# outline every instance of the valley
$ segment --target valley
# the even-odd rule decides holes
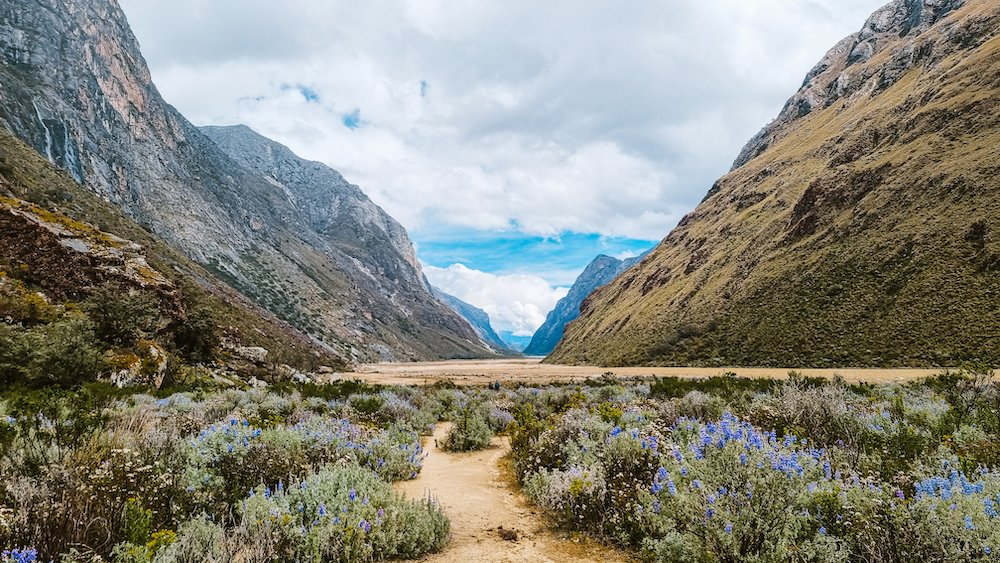
[[[164,86],[202,112],[187,118],[162,95],[119,0],[0,0],[0,563],[284,563],[465,562],[824,563],[995,563],[1000,545],[1000,224],[1000,0],[890,0],[821,57],[774,118],[746,143],[725,175],[701,184],[736,130],[756,121],[761,106],[788,63],[773,59],[841,13],[837,2],[816,0],[800,11],[762,0],[681,7],[581,4],[548,19],[543,5],[395,5],[345,2],[240,4],[201,0],[196,8],[125,2],[137,14],[159,13],[172,36],[147,27]]]
[[[538,358],[523,359],[467,360],[435,362],[359,364],[354,371],[336,375],[337,378],[362,380],[371,384],[388,385],[424,385],[444,382],[459,385],[481,386],[496,382],[506,385],[533,385],[553,383],[577,383],[598,380],[607,372],[614,379],[636,379],[666,377],[696,379],[730,374],[734,377],[760,379],[787,379],[789,371],[795,371],[805,376],[832,380],[838,375],[849,383],[905,383],[933,375],[939,371],[934,369],[884,369],[862,368],[827,369],[802,368],[692,367],[621,367],[573,366],[544,363]]]

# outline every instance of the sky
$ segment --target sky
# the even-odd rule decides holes
[[[659,242],[729,168],[745,142],[779,112],[809,70],[836,41],[857,30],[885,0],[503,0],[120,0],[162,96],[197,126],[245,124],[307,158],[333,166],[406,227],[432,284],[490,313],[495,329],[523,336],[533,332],[584,267],[600,253],[622,258],[639,254]]]

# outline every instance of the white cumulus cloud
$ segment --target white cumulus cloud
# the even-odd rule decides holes
[[[497,275],[471,269],[461,264],[454,264],[445,269],[424,264],[423,269],[428,279],[435,287],[485,311],[489,315],[491,324],[496,331],[510,331],[516,336],[531,336],[544,321],[547,313],[553,309],[557,301],[569,293],[567,288],[554,288],[540,277],[522,274],[508,275]]]
[[[729,167],[742,145],[777,113],[813,64],[842,37],[856,30],[884,0],[715,0],[711,2],[562,0],[464,0],[328,0],[121,0],[163,96],[197,125],[244,123],[307,157],[334,166],[412,231],[440,224],[549,236],[568,232],[660,240]]]

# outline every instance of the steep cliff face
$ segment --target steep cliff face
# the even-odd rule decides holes
[[[57,168],[8,131],[0,128],[0,276],[11,273],[45,294],[54,303],[85,298],[108,281],[155,298],[168,325],[156,335],[183,349],[185,342],[176,339],[179,328],[182,333],[187,321],[207,313],[212,323],[224,328],[231,344],[268,350],[268,361],[310,370],[322,365],[344,370],[348,366],[331,350],[253,304],[198,265],[126,216],[121,208],[103,200],[75,182],[65,169]],[[0,322],[18,322],[4,315],[0,313]]]
[[[433,295],[461,316],[472,326],[479,338],[497,354],[505,356],[520,356],[520,353],[510,350],[508,345],[495,331],[491,325],[489,317],[486,312],[447,293],[431,285]]]
[[[591,295],[549,359],[557,362],[804,366],[885,365],[951,365],[970,358],[1000,363],[1000,335],[994,330],[1000,320],[1000,236],[1000,169],[997,165],[1000,127],[1000,3],[995,0],[939,1],[899,0],[876,12],[861,31],[838,44],[810,74],[778,118],[747,145],[732,169],[642,263]]]
[[[579,316],[580,306],[586,297],[597,288],[607,284],[620,274],[640,261],[642,257],[629,258],[623,261],[604,255],[598,255],[584,270],[575,281],[566,296],[559,300],[553,310],[549,312],[544,323],[536,330],[529,344],[524,350],[524,354],[534,356],[545,356],[553,350],[563,335],[564,327]]]
[[[344,251],[358,240],[339,239],[339,222],[321,214],[341,207],[322,200],[337,191],[324,188],[309,193],[308,180],[282,182],[241,165],[160,98],[123,13],[113,0],[0,0],[0,123],[101,196],[121,206],[132,217],[274,314],[333,347],[346,358],[357,360],[404,360],[477,356],[482,350],[474,333],[463,320],[434,299],[420,281],[419,270],[398,224],[368,231],[381,238],[355,252]],[[343,211],[359,211],[383,221],[370,206]]]

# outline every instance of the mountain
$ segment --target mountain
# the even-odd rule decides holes
[[[190,123],[160,97],[122,11],[113,0],[0,0],[0,123],[104,199],[119,205],[129,216],[267,310],[331,347],[349,361],[406,360],[475,357],[487,354],[469,324],[430,295],[404,230],[334,171],[296,158],[288,150],[245,129],[207,130],[223,147]]]
[[[484,311],[453,296],[431,285],[431,290],[433,295],[465,319],[472,327],[481,340],[497,353],[503,355],[518,355],[492,328],[488,314]]]
[[[516,352],[523,354],[523,351],[531,341],[531,336],[519,336],[513,331],[501,331],[500,335],[503,341],[506,343],[507,347]]]
[[[1000,363],[1000,186],[997,148],[1000,134],[1000,1],[896,0],[873,14],[861,30],[838,43],[809,74],[777,118],[747,144],[728,173],[714,184],[703,201],[639,264],[588,297],[548,361],[565,363],[811,366],[875,366],[954,365],[969,359]]]
[[[208,360],[215,351],[198,348],[199,358],[192,357],[190,344],[212,345],[214,329],[220,326],[232,349],[238,353],[239,347],[254,349],[272,365],[289,364],[297,368],[312,370],[322,365],[342,370],[349,366],[324,346],[258,307],[190,259],[137,224],[119,208],[80,186],[65,169],[58,168],[8,131],[0,128],[0,287],[13,278],[44,295],[45,307],[36,302],[18,315],[17,300],[0,290],[0,329],[33,328],[22,316],[86,297],[103,284],[114,283],[133,292],[144,293],[155,300],[163,320],[153,337],[194,362]]]
[[[599,255],[588,265],[575,281],[566,296],[559,300],[553,310],[549,312],[544,323],[536,330],[524,352],[528,356],[545,356],[553,350],[563,335],[564,326],[579,316],[581,303],[593,290],[610,282],[621,273],[640,261],[642,256],[630,258],[623,261],[604,255]]]

